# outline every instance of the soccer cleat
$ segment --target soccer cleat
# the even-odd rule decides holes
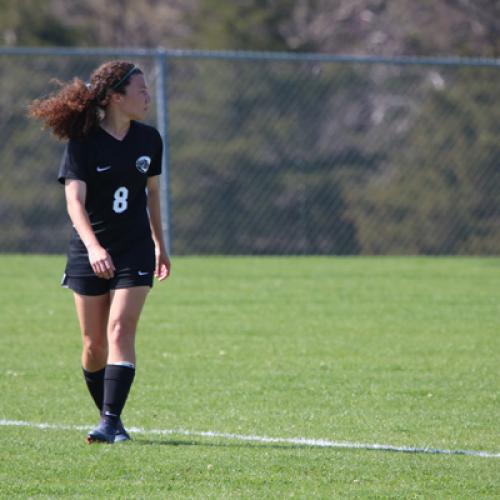
[[[113,442],[121,442],[129,440],[131,440],[130,436],[126,430],[125,429],[121,420],[119,420],[116,428],[115,437],[115,441]]]
[[[117,427],[105,420],[101,420],[98,426],[87,435],[87,444],[98,443],[105,443],[112,444],[115,442],[117,430]]]

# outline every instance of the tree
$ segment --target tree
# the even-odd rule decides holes
[[[79,40],[79,32],[73,29],[62,19],[54,13],[51,0],[1,0],[0,7],[2,14],[0,18],[0,32],[6,45],[33,46],[72,46],[77,44]]]
[[[287,20],[295,2],[294,0],[259,0],[236,2],[220,2],[216,0],[205,0],[198,3],[198,8],[192,12],[192,16],[189,20],[194,27],[193,38],[195,46],[213,50],[222,50],[226,49],[237,50],[288,50],[289,46],[280,30],[281,24]]]
[[[410,130],[399,152],[392,158],[387,166],[353,189],[352,204],[363,251],[369,253],[453,254],[459,253],[478,254],[498,253],[500,246],[500,204],[497,194],[500,189],[500,146],[497,139],[500,131],[500,112],[497,108],[498,96],[498,69],[461,68],[455,71],[447,89],[432,92],[420,109],[417,121]]]

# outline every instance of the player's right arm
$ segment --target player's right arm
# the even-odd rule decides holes
[[[115,268],[111,257],[107,251],[101,246],[94,233],[85,206],[87,187],[84,181],[73,179],[65,179],[65,194],[68,214],[77,232],[88,251],[89,261],[94,272],[98,277],[109,279],[114,276]]]

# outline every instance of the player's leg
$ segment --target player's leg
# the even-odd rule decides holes
[[[107,327],[109,312],[110,300],[109,293],[98,295],[84,295],[74,292],[74,297],[76,309],[79,321],[82,338],[82,354],[81,359],[83,374],[89,391],[96,405],[100,412],[102,411],[104,388],[104,374],[108,356]]]
[[[74,297],[76,309],[79,321],[82,338],[82,358],[81,356],[82,367],[89,372],[94,372],[105,367],[108,356],[107,328],[110,304],[110,293],[95,296],[87,295],[82,295],[75,292]]]
[[[150,286],[134,286],[134,287],[111,290],[110,295],[110,310],[107,333],[109,349],[108,364],[114,364],[126,362],[135,365],[135,339],[137,324],[139,320],[147,295],[150,290]]]
[[[135,374],[135,339],[137,324],[147,295],[150,290],[150,286],[134,286],[130,288],[115,289],[110,292],[110,304],[107,335],[109,351],[104,380],[104,397],[102,417],[101,422],[97,428],[89,434],[88,442],[99,441],[109,441],[109,436],[116,435],[117,428],[120,427],[120,416],[128,396]]]

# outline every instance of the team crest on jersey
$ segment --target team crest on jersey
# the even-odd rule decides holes
[[[148,156],[140,156],[136,161],[136,167],[139,171],[140,172],[144,174],[147,173],[148,170],[151,162],[151,158]]]

